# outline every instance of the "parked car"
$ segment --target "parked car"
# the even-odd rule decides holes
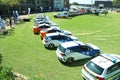
[[[94,58],[88,62],[84,65],[82,71],[82,75],[84,79],[85,80],[120,80],[120,56],[119,55],[111,54],[101,54],[101,55],[95,58]]]
[[[55,18],[67,18],[68,16],[68,12],[66,11],[65,11],[55,14],[54,15]]]
[[[48,16],[42,15],[38,15],[34,20],[34,25],[37,26],[40,24],[47,23],[50,21],[51,21]]]
[[[56,51],[56,54],[58,58],[61,62],[67,63],[71,63],[77,60],[87,59],[88,58],[92,58],[97,56],[100,55],[100,49],[96,46],[92,44],[86,44],[82,42],[78,41],[71,41],[69,42],[61,43],[58,47]]]
[[[45,29],[40,31],[40,37],[42,40],[44,36],[48,33],[57,33],[55,32],[63,33],[67,35],[71,35],[73,34],[69,31],[65,30],[60,30],[60,28],[54,27],[50,27],[52,28]]]
[[[56,49],[54,48],[58,47],[59,44],[62,43],[70,41],[78,40],[77,39],[75,36],[64,35],[66,34],[60,33],[49,33],[48,35],[47,33],[43,39],[43,43],[45,47],[51,49]]]
[[[38,26],[34,26],[33,29],[33,33],[35,34],[39,34],[41,30],[52,27],[50,26],[49,25],[44,23],[45,24],[41,24]]]

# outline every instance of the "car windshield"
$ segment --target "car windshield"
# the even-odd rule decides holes
[[[102,74],[104,69],[100,67],[91,61],[85,65],[92,71],[99,75],[101,75]]]
[[[61,52],[65,53],[65,49],[66,50],[63,46],[59,45],[58,48]]]

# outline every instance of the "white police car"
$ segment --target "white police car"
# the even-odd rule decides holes
[[[66,11],[65,11],[55,14],[54,15],[55,18],[67,18],[69,15],[70,14]]]
[[[75,60],[79,60],[89,58],[95,57],[99,55],[100,53],[100,51],[98,47],[94,45],[90,44],[86,44],[82,42],[78,41],[71,41],[69,42],[61,43],[58,47],[56,51],[56,54],[59,60],[66,63],[71,63],[75,61]]]
[[[47,33],[43,39],[43,43],[45,47],[51,49],[56,49],[54,48],[58,47],[59,44],[62,43],[70,41],[79,40],[74,36],[68,35],[61,33],[48,33],[48,35]]]
[[[101,55],[91,60],[84,65],[82,71],[82,75],[84,79],[85,80],[120,80],[120,56],[119,55],[111,54],[101,54]]]

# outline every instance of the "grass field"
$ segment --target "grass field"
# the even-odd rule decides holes
[[[32,22],[21,23],[23,24],[16,25],[13,29],[9,30],[9,34],[4,36],[0,35],[0,53],[3,56],[2,65],[5,65],[13,68],[13,71],[20,73],[29,77],[31,77],[36,76],[44,78],[46,80],[82,80],[81,73],[81,69],[83,65],[87,60],[78,61],[72,64],[66,65],[61,64],[57,59],[55,52],[55,50],[49,50],[45,49],[39,35],[34,35],[32,31],[33,24],[33,20],[30,21]],[[48,15],[52,21],[58,24],[61,29],[65,29],[70,31],[72,32],[74,36],[78,37],[79,40],[86,43],[91,43],[96,45],[100,48],[102,53],[110,53],[120,54],[120,42],[119,44],[120,38],[120,14],[112,14],[114,13],[109,14],[106,16],[102,15],[98,16],[90,15],[85,15],[77,16],[73,18],[65,19],[59,19],[53,18],[54,11],[50,13],[45,13],[45,15]],[[31,16],[32,19],[35,15],[35,14]]]

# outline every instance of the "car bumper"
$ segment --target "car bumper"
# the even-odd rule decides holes
[[[83,69],[82,70],[82,74],[81,74],[84,79],[87,80],[97,80],[94,78],[89,74],[88,73],[88,72]]]
[[[43,39],[43,43],[45,47],[48,47],[49,43],[44,41]]]
[[[58,50],[56,50],[56,54],[59,60],[63,62],[66,62],[65,58],[60,55],[60,51]]]

